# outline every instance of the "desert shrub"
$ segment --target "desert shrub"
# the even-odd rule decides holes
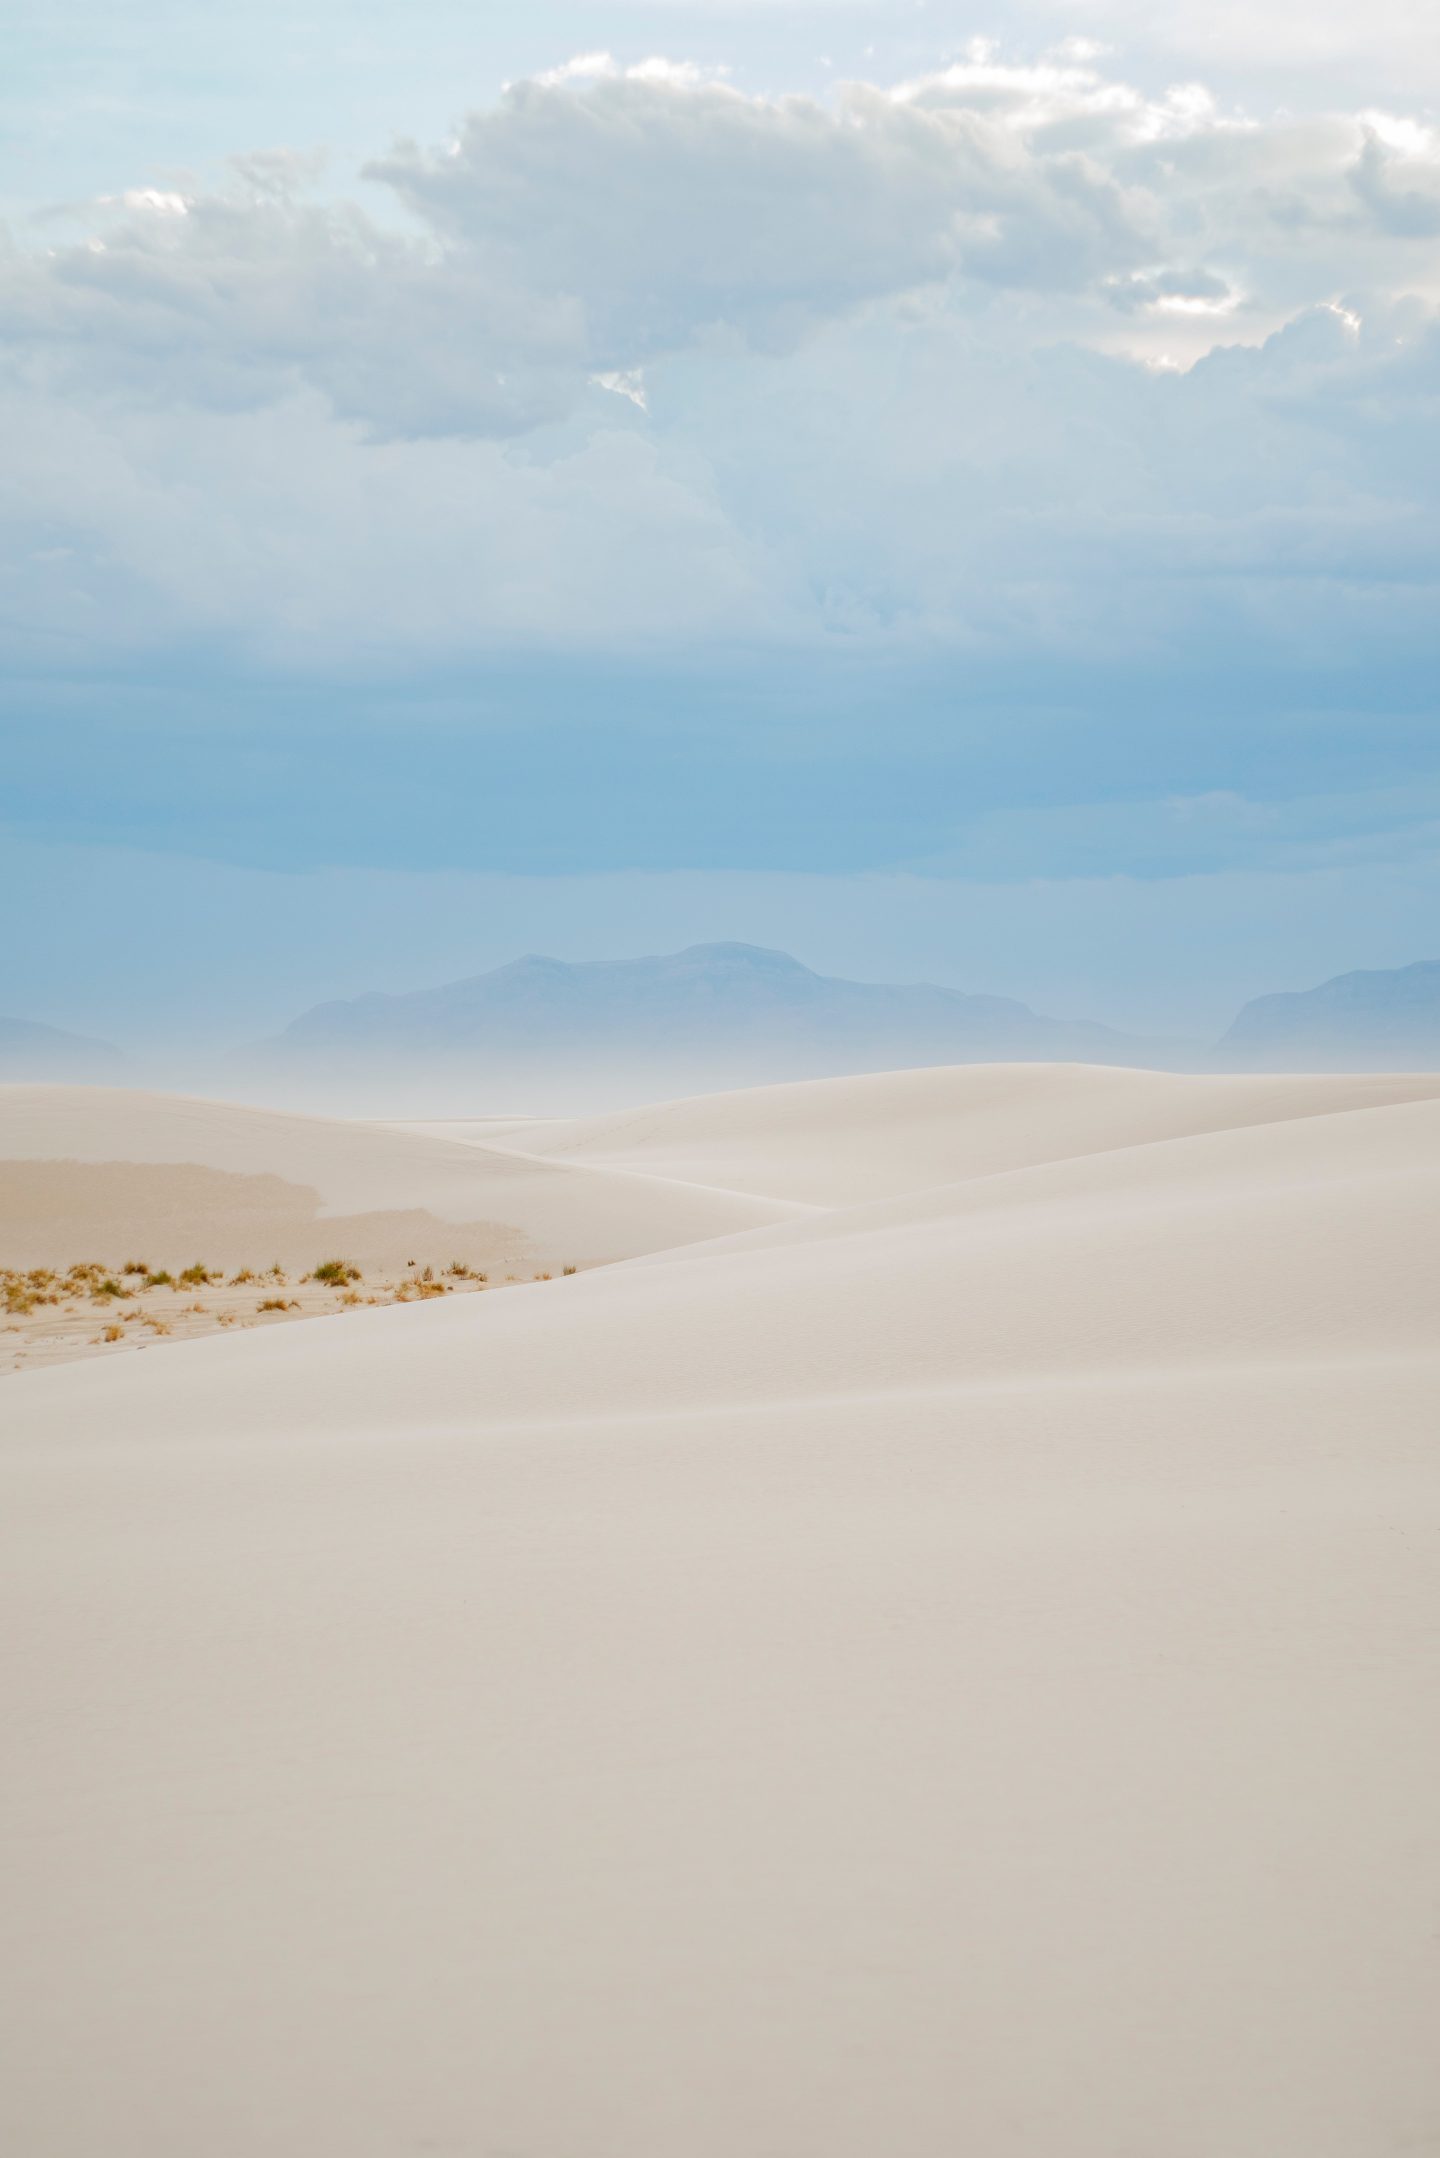
[[[363,1279],[361,1272],[342,1259],[332,1258],[317,1266],[313,1271],[312,1277],[315,1281],[333,1286],[343,1286]]]
[[[128,1299],[132,1292],[126,1289],[113,1277],[106,1277],[93,1285],[90,1293],[95,1300]]]
[[[250,1268],[241,1268],[231,1279],[230,1286],[235,1286],[252,1284],[257,1278]]]
[[[109,1343],[118,1342],[124,1338],[123,1326],[112,1323],[106,1326],[103,1332],[102,1338],[104,1342]]]
[[[577,1272],[577,1266],[573,1265],[567,1265],[561,1270],[564,1277],[574,1276]]]
[[[197,1261],[178,1276],[180,1284],[190,1286],[206,1286],[213,1279],[218,1280],[223,1277],[219,1274],[214,1274],[202,1263]]]
[[[300,1308],[298,1300],[292,1300],[288,1302],[282,1298],[267,1298],[258,1303],[257,1308],[259,1312],[274,1311],[281,1311]]]
[[[174,1279],[168,1271],[162,1270],[148,1275],[143,1285],[147,1290],[165,1286],[175,1287]]]
[[[150,1270],[147,1262],[132,1260],[125,1263],[121,1270],[125,1276],[139,1275],[148,1275]]]

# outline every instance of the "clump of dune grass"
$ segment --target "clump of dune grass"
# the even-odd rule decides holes
[[[213,1272],[203,1263],[198,1261],[182,1271],[178,1279],[180,1284],[186,1286],[206,1286],[213,1280],[218,1281],[223,1279],[223,1273]]]
[[[49,1268],[37,1267],[25,1272],[6,1270],[4,1277],[7,1308],[28,1310],[37,1304],[59,1305],[66,1295],[81,1292]]]
[[[292,1300],[288,1302],[282,1298],[268,1298],[260,1301],[257,1306],[258,1312],[281,1311],[300,1308],[298,1300]]]
[[[239,1270],[231,1277],[230,1286],[238,1286],[251,1284],[255,1282],[258,1277],[247,1267]]]
[[[393,1301],[400,1303],[419,1300],[429,1300],[452,1292],[448,1283],[422,1277],[412,1280],[402,1281],[396,1288],[393,1295]]]
[[[342,1258],[333,1258],[323,1262],[314,1269],[311,1278],[317,1282],[336,1287],[343,1287],[350,1283],[362,1281],[363,1277],[360,1271]]]
[[[124,1338],[123,1326],[111,1323],[104,1328],[101,1339],[106,1343],[112,1343],[120,1341]]]
[[[112,1276],[107,1276],[92,1285],[90,1292],[93,1300],[100,1301],[119,1299],[128,1299],[133,1293]]]
[[[124,1276],[148,1275],[150,1271],[148,1262],[132,1260],[125,1263],[121,1270]]]
[[[168,1286],[172,1288],[176,1286],[174,1279],[168,1271],[162,1270],[148,1274],[143,1284],[144,1289],[152,1289]]]
[[[567,1277],[575,1275],[578,1271],[577,1266],[573,1265],[566,1265],[562,1270],[562,1276]]]
[[[18,1317],[29,1315],[38,1299],[23,1277],[7,1273],[3,1282],[5,1309],[8,1315]]]

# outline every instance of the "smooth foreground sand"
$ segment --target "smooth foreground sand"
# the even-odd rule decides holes
[[[423,1133],[348,1128],[357,1151],[414,1142],[584,1220],[633,1199],[632,1262],[492,1296],[374,1311],[8,1379],[0,1387],[6,1860],[0,2146],[32,2158],[379,2158],[416,2151],[498,2158],[1379,2158],[1440,2149],[1440,1079],[1194,1079],[1052,1068],[950,1071],[762,1090],[580,1124]],[[346,1194],[318,1157],[152,1155],[97,1128],[89,1160],[182,1159]],[[37,1160],[71,1156],[37,1104]],[[663,1203],[694,1233],[667,1253],[657,1233]],[[706,1210],[759,1205],[754,1227]]]

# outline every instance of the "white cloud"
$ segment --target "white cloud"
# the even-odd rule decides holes
[[[256,407],[309,386],[378,437],[519,434],[564,415],[595,379],[626,376],[664,356],[718,344],[784,352],[847,315],[906,294],[938,293],[978,314],[1014,290],[1031,295],[1035,339],[1062,334],[1154,359],[1145,313],[1191,316],[1185,361],[1198,357],[1205,319],[1235,316],[1235,333],[1257,341],[1299,309],[1361,286],[1440,297],[1440,267],[1416,242],[1440,230],[1440,162],[1428,124],[1398,112],[1245,119],[1195,85],[1147,95],[1080,49],[1021,65],[978,45],[964,61],[895,89],[841,84],[832,102],[748,96],[684,63],[585,54],[471,115],[439,151],[401,144],[368,169],[407,221],[310,193],[317,161],[283,151],[236,160],[234,185],[222,194],[135,187],[96,206],[96,227],[82,244],[0,259],[7,338],[17,363],[68,394],[217,408]]]
[[[648,397],[645,389],[643,370],[631,369],[620,371],[607,371],[596,374],[591,379],[599,387],[627,399],[643,411],[648,410]]]
[[[683,65],[587,55],[468,116],[448,149],[398,146],[371,168],[389,212],[316,194],[314,160],[282,152],[239,160],[227,191],[135,189],[97,207],[88,245],[0,252],[11,555],[2,609],[32,657],[193,635],[234,637],[264,652],[471,651],[514,640],[930,639],[968,650],[1169,648],[1226,631],[1289,650],[1412,638],[1436,577],[1435,505],[1413,447],[1435,397],[1440,276],[1427,236],[1440,209],[1433,130],[1396,110],[1244,117],[1198,89],[1144,93],[1076,46],[1022,66],[987,48],[902,89],[842,84],[831,102],[750,96]]]

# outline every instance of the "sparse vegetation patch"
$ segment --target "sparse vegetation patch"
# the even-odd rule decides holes
[[[402,1270],[366,1280],[359,1266],[346,1258],[332,1256],[296,1278],[296,1291],[286,1294],[291,1278],[278,1260],[270,1268],[236,1267],[230,1273],[197,1259],[177,1271],[135,1257],[116,1267],[87,1259],[65,1267],[0,1268],[0,1369],[19,1369],[129,1342],[135,1348],[169,1336],[191,1337],[217,1330],[242,1330],[283,1317],[317,1316],[384,1304],[429,1301],[460,1292],[476,1293],[487,1286],[488,1274],[462,1258],[440,1263],[411,1259]],[[97,1305],[108,1322],[94,1332]],[[210,1292],[203,1300],[192,1293],[202,1288]]]

